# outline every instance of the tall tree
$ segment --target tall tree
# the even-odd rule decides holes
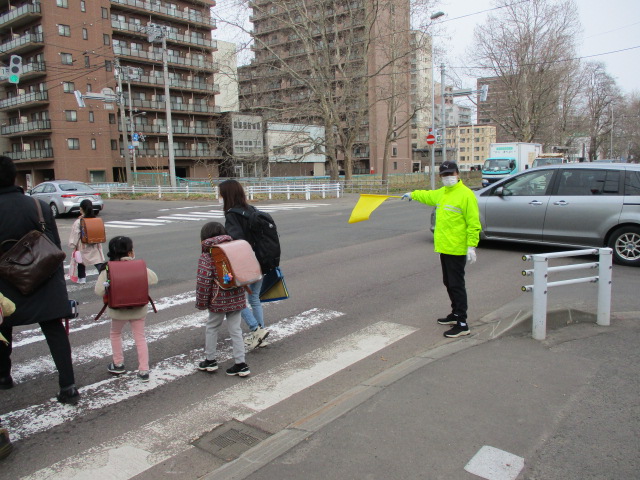
[[[544,127],[557,112],[563,95],[562,87],[576,70],[576,62],[569,61],[575,57],[575,41],[580,28],[576,4],[571,0],[556,2],[549,0],[531,0],[527,2],[514,2],[510,0],[496,0],[497,13],[489,15],[486,23],[477,27],[474,32],[474,48],[470,55],[473,64],[483,77],[497,77],[493,96],[500,95],[499,101],[490,119],[517,141],[530,142],[540,135]]]

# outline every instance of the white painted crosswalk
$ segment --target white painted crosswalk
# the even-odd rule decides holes
[[[162,214],[155,218],[140,218],[129,220],[116,220],[104,222],[107,228],[130,229],[145,227],[154,227],[164,225],[175,222],[200,221],[211,219],[224,219],[224,214],[220,205],[208,205],[204,206],[198,206],[180,207],[173,209],[161,209]],[[259,206],[260,210],[270,213],[309,208],[316,208],[329,205],[324,203],[284,203]],[[169,213],[173,210],[182,210],[178,213]],[[206,211],[194,211],[195,208],[202,209]],[[184,213],[187,210],[192,211]]]
[[[77,452],[68,458],[21,478],[36,479],[128,479],[173,456],[192,448],[191,441],[216,425],[235,418],[241,421],[268,408],[348,367],[414,332],[414,328],[390,322],[378,322],[275,367],[259,372],[198,402],[137,428],[114,440]],[[134,368],[122,376],[109,376],[105,369],[104,379],[88,385],[80,385],[82,396],[77,406],[62,405],[54,398],[1,414],[3,426],[9,428],[13,442],[27,441],[33,435],[43,435],[58,426],[120,406],[144,394],[152,394],[159,388],[193,375],[203,375],[195,368],[204,355],[201,347],[155,359],[156,352],[163,351],[162,344],[178,334],[201,329],[208,313],[196,311],[191,314],[179,316],[148,325],[145,331],[151,358],[151,374],[149,383],[138,382]],[[73,345],[73,354],[76,376],[81,379],[83,369],[101,362],[106,366],[111,360],[111,347],[107,333],[108,317],[96,322],[92,313],[71,321],[70,333],[84,332],[85,343]],[[14,354],[24,348],[37,348],[41,342],[40,354],[20,361],[14,361],[12,375],[17,384],[33,382],[56,371],[39,328],[29,328],[14,332]],[[319,308],[311,308],[287,318],[269,323],[269,345],[276,348],[282,342],[331,320],[345,316],[344,312]],[[187,291],[172,296],[159,298],[155,301],[158,311],[165,311],[163,318],[170,316],[173,308],[195,302],[195,291]],[[233,358],[230,339],[220,339],[218,350],[218,362],[224,363]],[[135,349],[133,339],[126,332],[122,341],[125,351]],[[267,311],[277,304],[264,304]],[[143,396],[135,402],[145,402]]]

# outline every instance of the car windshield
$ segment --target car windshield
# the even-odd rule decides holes
[[[65,184],[59,184],[59,186],[60,190],[65,191],[66,191],[92,192],[91,193],[95,192],[91,187],[85,184],[81,183],[67,183]]]
[[[536,158],[533,163],[533,167],[539,166],[550,165],[561,164],[563,159],[559,158]]]
[[[496,170],[506,170],[510,169],[509,166],[511,160],[507,159],[487,159],[484,164],[483,170],[487,171]]]

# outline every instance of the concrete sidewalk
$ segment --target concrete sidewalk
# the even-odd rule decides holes
[[[612,314],[611,327],[596,326],[594,314],[561,308],[549,314],[547,340],[540,342],[530,338],[531,320],[524,303],[507,305],[473,326],[473,335],[449,341],[408,360],[356,386],[328,404],[263,441],[242,456],[203,477],[208,480],[229,479],[273,480],[294,479],[465,479],[484,478],[494,480],[525,479],[636,479],[640,470],[640,401],[640,376],[636,373],[640,360],[640,311]]]

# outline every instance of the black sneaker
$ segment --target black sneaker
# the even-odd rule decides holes
[[[116,365],[115,363],[111,363],[110,365],[109,363],[108,369],[109,373],[116,375],[126,374],[126,370],[124,364]]]
[[[0,428],[0,460],[6,458],[10,454],[13,449],[13,446],[10,440],[8,431],[4,428]]]
[[[450,314],[445,318],[441,318],[437,319],[437,323],[441,325],[456,325],[458,322],[455,316],[456,315]]]
[[[465,336],[470,334],[470,330],[468,326],[469,325],[461,326],[457,324],[454,326],[449,330],[444,333],[444,336],[448,338],[456,338],[461,336]]]
[[[248,365],[245,363],[238,363],[240,364],[235,364],[235,365],[226,370],[226,374],[231,376],[235,376],[235,375],[243,377],[247,376],[251,373],[250,372]]]
[[[11,376],[9,375],[5,377],[0,377],[0,390],[7,390],[13,388],[14,384],[14,383]]]
[[[80,394],[78,390],[75,386],[73,386],[60,390],[60,391],[56,398],[61,403],[65,404],[76,405],[80,398]]]
[[[217,370],[218,370],[218,365],[216,360],[208,360],[206,359],[204,360],[198,364],[198,370],[202,371],[213,372]]]
[[[148,382],[150,377],[149,372],[150,371],[138,371],[137,376],[140,381],[144,382]]]

